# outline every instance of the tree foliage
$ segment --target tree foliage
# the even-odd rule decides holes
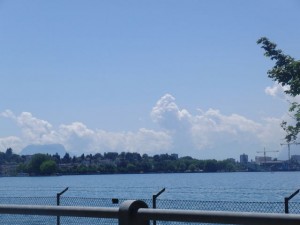
[[[55,161],[53,160],[47,160],[43,162],[40,166],[39,170],[41,175],[50,175],[55,173],[57,169],[57,166]]]
[[[28,165],[27,172],[38,175],[50,175],[56,172],[56,163],[51,156],[43,154],[37,154],[33,155]]]
[[[135,173],[164,173],[199,172],[216,172],[220,171],[225,172],[231,172],[244,170],[241,165],[232,160],[223,160],[219,161],[215,160],[203,160],[195,159],[189,156],[178,158],[177,154],[158,154],[153,156],[149,156],[145,154],[141,156],[139,153],[125,152],[118,153],[114,152],[108,152],[103,155],[99,153],[86,155],[76,156],[70,157],[68,153],[63,157],[59,157],[59,154],[51,155],[38,153],[31,156],[20,156],[13,153],[11,148],[4,152],[0,152],[0,169],[2,164],[12,164],[17,165],[16,173],[27,173],[34,176],[39,175],[68,174],[94,174]]]
[[[282,50],[278,49],[276,44],[271,42],[268,38],[262,36],[257,42],[265,51],[264,55],[275,61],[275,64],[272,69],[268,70],[268,77],[269,77],[283,86],[287,86],[289,88],[284,92],[293,97],[300,95],[300,61],[296,60],[292,57],[288,55],[284,54]],[[295,118],[295,124],[292,125],[287,123],[286,121],[283,121],[281,125],[286,132],[286,136],[285,138],[288,143],[297,139],[297,136],[300,131],[300,104],[296,102],[292,102],[289,110],[293,115],[294,120]]]

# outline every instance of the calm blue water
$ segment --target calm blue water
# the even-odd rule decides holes
[[[254,201],[283,201],[283,198],[288,196],[300,188],[300,172],[281,172],[267,173],[205,173],[183,174],[145,174],[123,175],[102,175],[68,176],[46,177],[0,177],[0,197],[49,197],[56,196],[56,193],[61,191],[68,186],[69,190],[62,196],[67,197],[113,198],[134,199],[150,199],[152,195],[158,192],[165,187],[166,191],[158,198],[163,199],[193,200],[206,201]],[[300,201],[300,194],[292,200]]]

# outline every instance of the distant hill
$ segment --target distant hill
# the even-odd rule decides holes
[[[29,145],[27,146],[23,149],[22,150],[20,154],[23,155],[31,155],[39,153],[46,154],[55,155],[57,152],[61,157],[65,155],[66,151],[63,145],[59,144],[46,144],[44,145]]]

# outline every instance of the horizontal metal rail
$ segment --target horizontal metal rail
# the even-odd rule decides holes
[[[264,213],[227,212],[217,211],[210,211],[188,210],[177,210],[155,209],[148,209],[142,208],[137,211],[137,216],[145,220],[177,221],[180,222],[190,222],[213,223],[228,224],[261,225],[300,225],[300,215],[292,214],[288,215],[286,214]]]
[[[119,225],[150,225],[150,220],[165,221],[192,222],[207,223],[232,224],[255,225],[300,225],[300,214],[286,214],[264,213],[227,212],[219,211],[182,210],[162,209],[149,209],[146,203],[142,201],[136,201],[130,200],[122,203],[119,208],[101,207],[86,207],[64,206],[48,206],[26,205],[0,205],[0,214],[15,214],[34,215],[57,216],[82,217],[105,218],[113,218],[118,219]]]
[[[35,215],[58,216],[82,217],[107,218],[118,218],[119,216],[119,209],[117,208],[113,208],[105,207],[107,208],[91,207],[87,207],[65,206],[47,206],[27,205],[0,205],[0,214],[14,214]]]

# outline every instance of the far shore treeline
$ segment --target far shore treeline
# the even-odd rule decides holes
[[[88,174],[110,174],[143,173],[167,173],[190,172],[228,172],[243,171],[247,168],[243,165],[234,161],[234,159],[230,159],[218,161],[214,159],[204,160],[195,159],[189,156],[181,157],[179,158],[177,154],[162,154],[151,156],[146,154],[140,155],[139,153],[125,152],[120,153],[114,152],[109,152],[102,154],[98,153],[71,157],[68,152],[62,157],[58,154],[52,155],[46,154],[22,155],[14,154],[12,149],[8,148],[5,152],[0,152],[0,161],[1,175],[7,175],[11,176],[24,175],[36,176],[45,175],[65,175]]]

